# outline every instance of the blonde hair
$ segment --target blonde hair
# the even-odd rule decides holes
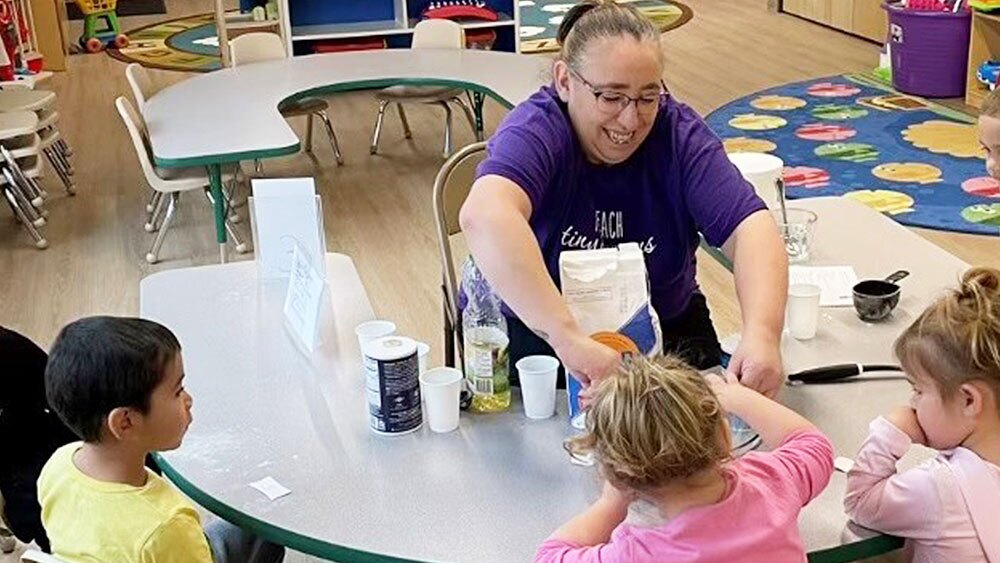
[[[950,291],[927,308],[900,336],[895,343],[894,350],[904,368],[912,372],[911,368],[932,379],[945,399],[950,398],[962,384],[972,381],[984,381],[1000,399],[1000,270],[977,266],[964,273],[959,287]]]
[[[580,67],[581,62],[590,44],[597,40],[611,37],[630,36],[639,42],[651,41],[659,45],[659,31],[653,23],[633,6],[626,4],[619,4],[612,0],[584,0],[571,8],[560,23],[557,33],[557,41],[560,46],[560,58],[575,69]]]
[[[994,89],[986,97],[980,109],[980,115],[996,118],[1000,118],[1000,89]]]
[[[715,395],[702,375],[677,358],[666,357],[655,360],[640,358],[628,360],[617,373],[598,384],[587,419],[587,433],[566,441],[566,449],[573,455],[593,453],[605,478],[617,487],[638,491],[649,491],[695,474],[726,460],[729,454],[729,443],[724,438],[724,414]]]

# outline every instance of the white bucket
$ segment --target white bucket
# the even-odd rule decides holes
[[[729,159],[737,168],[745,179],[753,185],[756,192],[764,201],[769,208],[774,209],[780,208],[777,186],[777,181],[781,177],[784,165],[782,159],[771,154],[747,152],[743,153],[733,153],[728,155]]]

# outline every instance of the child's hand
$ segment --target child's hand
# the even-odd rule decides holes
[[[720,404],[725,411],[730,412],[733,406],[734,396],[748,391],[739,381],[736,376],[728,372],[724,373],[725,379],[715,374],[706,375],[706,379],[718,399]]]
[[[635,499],[635,494],[630,491],[623,491],[615,487],[610,482],[605,481],[602,493],[602,499],[614,506],[622,507],[626,507]]]
[[[927,439],[923,430],[918,421],[915,410],[911,407],[907,406],[900,406],[893,409],[886,417],[888,421],[908,435],[913,443],[927,445]]]

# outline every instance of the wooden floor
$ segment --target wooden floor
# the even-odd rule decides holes
[[[22,331],[46,347],[63,324],[85,314],[135,314],[138,309],[138,282],[144,275],[164,269],[216,262],[210,208],[199,194],[189,194],[184,200],[156,267],[145,264],[143,257],[153,238],[143,231],[143,205],[148,193],[130,143],[113,105],[114,98],[127,92],[122,63],[103,55],[78,55],[70,58],[70,72],[57,75],[48,86],[59,94],[60,128],[75,150],[77,197],[63,197],[54,176],[45,179],[52,194],[50,223],[45,229],[51,248],[37,252],[6,210],[0,210],[0,324]],[[265,163],[270,176],[314,176],[322,193],[328,250],[353,256],[378,315],[396,321],[402,332],[433,344],[432,362],[440,358],[440,320],[439,269],[431,209],[431,182],[441,162],[442,114],[430,106],[410,110],[415,139],[404,141],[396,118],[388,119],[379,156],[369,156],[367,147],[377,105],[370,93],[359,92],[331,97],[332,112],[347,162],[338,168],[325,138],[317,134],[315,157],[302,155]],[[676,96],[704,114],[736,97],[788,82],[838,73],[870,70],[878,57],[876,45],[789,16],[766,13],[763,0],[702,0],[692,4],[696,15],[690,23],[663,36],[667,63],[665,79]],[[701,259],[701,277],[722,334],[739,326],[729,275],[705,257]],[[920,230],[923,235],[969,262],[1000,265],[997,239]],[[206,0],[168,0],[171,17],[210,10]],[[491,131],[504,113],[497,105],[487,107],[488,127]],[[124,18],[126,30],[158,18]],[[457,123],[457,142],[471,142],[472,134]]]

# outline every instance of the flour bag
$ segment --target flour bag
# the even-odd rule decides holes
[[[645,255],[637,243],[622,243],[616,248],[564,251],[560,254],[559,264],[561,288],[564,299],[578,324],[585,333],[623,353],[639,353],[649,357],[659,355],[662,350],[662,335],[658,316],[650,301],[648,276],[645,264]],[[579,396],[582,386],[575,378],[568,376],[567,381],[570,420],[574,427],[583,428],[584,421],[579,404]]]

